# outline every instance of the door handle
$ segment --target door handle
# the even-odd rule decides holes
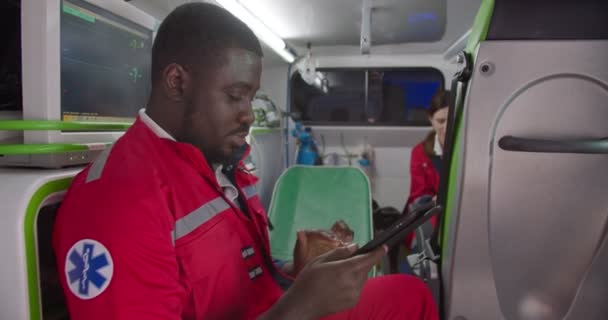
[[[534,139],[524,138],[509,136],[503,136],[498,143],[499,147],[505,151],[524,152],[549,153],[589,154],[608,154],[608,138],[596,139],[591,139],[556,140]]]

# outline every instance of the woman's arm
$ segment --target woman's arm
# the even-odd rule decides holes
[[[434,194],[428,178],[426,172],[429,163],[428,156],[424,152],[423,145],[417,145],[412,151],[410,166],[410,176],[411,180],[410,187],[410,192],[406,206],[422,195],[429,195]]]

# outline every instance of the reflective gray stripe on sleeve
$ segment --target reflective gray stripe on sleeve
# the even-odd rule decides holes
[[[251,186],[247,186],[242,189],[245,197],[248,199],[249,199],[257,195],[257,191],[255,185],[249,185]]]
[[[176,221],[174,235],[174,242],[185,236],[218,214],[231,207],[229,205],[223,198],[219,197],[208,202],[197,209]]]
[[[87,183],[94,181],[100,178],[109,156],[114,145],[113,144],[108,147],[98,156],[89,169],[86,180],[86,184]]]

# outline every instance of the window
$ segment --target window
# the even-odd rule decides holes
[[[22,94],[21,57],[21,18],[20,1],[3,1],[0,4],[0,37],[2,40],[2,48],[0,54],[0,111],[7,111],[22,110]]]
[[[439,89],[443,89],[444,77],[438,70],[430,68],[410,68],[406,69],[317,69],[319,78],[311,84],[305,82],[298,72],[292,76],[291,81],[292,94],[291,100],[292,106],[291,110],[297,112],[306,125],[351,125],[410,126],[428,126],[427,112],[433,94]]]

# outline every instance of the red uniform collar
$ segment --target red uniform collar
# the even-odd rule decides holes
[[[143,135],[148,139],[155,141],[161,145],[176,152],[180,158],[189,163],[204,177],[211,181],[219,187],[213,168],[207,161],[202,152],[194,146],[188,143],[174,141],[158,137],[142,120],[138,117],[130,130],[139,135]],[[244,166],[243,162],[251,152],[251,146],[247,145],[246,149],[237,165],[237,168],[247,171]]]

